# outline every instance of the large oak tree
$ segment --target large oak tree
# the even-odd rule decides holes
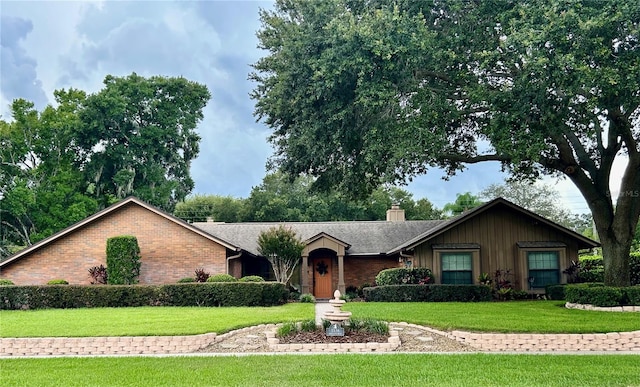
[[[469,163],[497,161],[516,178],[532,180],[541,175],[565,176],[575,184],[589,205],[603,248],[606,284],[629,285],[629,250],[640,212],[640,108],[640,3],[634,0],[588,1],[534,0],[516,1],[431,0],[419,1],[343,0],[323,1],[279,0],[272,11],[261,11],[260,45],[268,54],[254,64],[256,115],[274,130],[270,138],[276,149],[270,164],[292,175],[306,173],[318,177],[316,185],[341,189],[355,194],[371,190],[383,182],[404,182],[437,166],[453,174]],[[617,198],[613,198],[609,188],[614,160],[621,157],[628,159]]]

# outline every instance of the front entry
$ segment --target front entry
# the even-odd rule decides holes
[[[332,298],[333,294],[332,283],[332,258],[317,258],[312,260],[313,274],[313,295],[317,298]]]

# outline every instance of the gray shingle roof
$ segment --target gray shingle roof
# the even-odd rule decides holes
[[[292,222],[270,223],[193,223],[194,226],[216,237],[226,241],[254,255],[259,255],[257,241],[260,233],[272,227],[282,225],[292,228],[301,240],[305,241],[323,232],[350,245],[346,255],[369,255],[384,254],[407,241],[412,239],[441,224],[444,220],[430,220],[428,221],[410,221],[398,222],[376,221],[330,222]]]

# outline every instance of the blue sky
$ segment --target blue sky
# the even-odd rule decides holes
[[[253,113],[254,102],[248,96],[254,86],[247,79],[251,64],[264,54],[258,48],[255,33],[260,27],[258,8],[270,8],[271,3],[263,1],[112,1],[18,1],[4,0],[0,3],[1,27],[0,111],[3,119],[9,119],[8,106],[14,98],[23,98],[33,101],[39,109],[53,102],[53,90],[72,87],[91,92],[100,91],[105,75],[124,76],[134,72],[144,76],[181,76],[207,85],[213,96],[204,112],[205,117],[198,129],[202,139],[200,156],[193,162],[191,172],[196,184],[194,193],[247,197],[253,187],[260,184],[265,174],[265,162],[273,150],[266,140],[270,130],[264,124],[256,122]],[[442,180],[442,173],[436,169],[418,178],[405,188],[414,194],[414,199],[426,197],[438,207],[454,200],[457,193],[469,192],[476,193],[492,183],[501,183],[505,176],[496,162],[470,166],[468,170],[446,181]],[[568,181],[559,182],[549,181],[560,193],[563,204],[575,212],[586,212],[587,208],[579,193]]]

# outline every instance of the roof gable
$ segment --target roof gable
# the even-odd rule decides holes
[[[195,227],[188,223],[151,205],[131,196],[120,201],[80,221],[16,253],[0,263],[1,268],[47,246],[52,243],[63,238],[68,235],[77,231],[106,217],[108,215],[132,205],[141,207],[157,215],[208,239],[217,243],[231,250],[239,250],[237,247],[215,236],[209,234],[200,229]]]
[[[574,231],[569,229],[539,215],[515,204],[503,198],[497,198],[491,201],[445,221],[435,227],[428,230],[414,238],[408,240],[387,252],[388,254],[399,251],[412,249],[421,244],[479,215],[499,206],[504,206],[544,224],[569,236],[577,240],[578,244],[587,248],[598,247],[599,243]]]

